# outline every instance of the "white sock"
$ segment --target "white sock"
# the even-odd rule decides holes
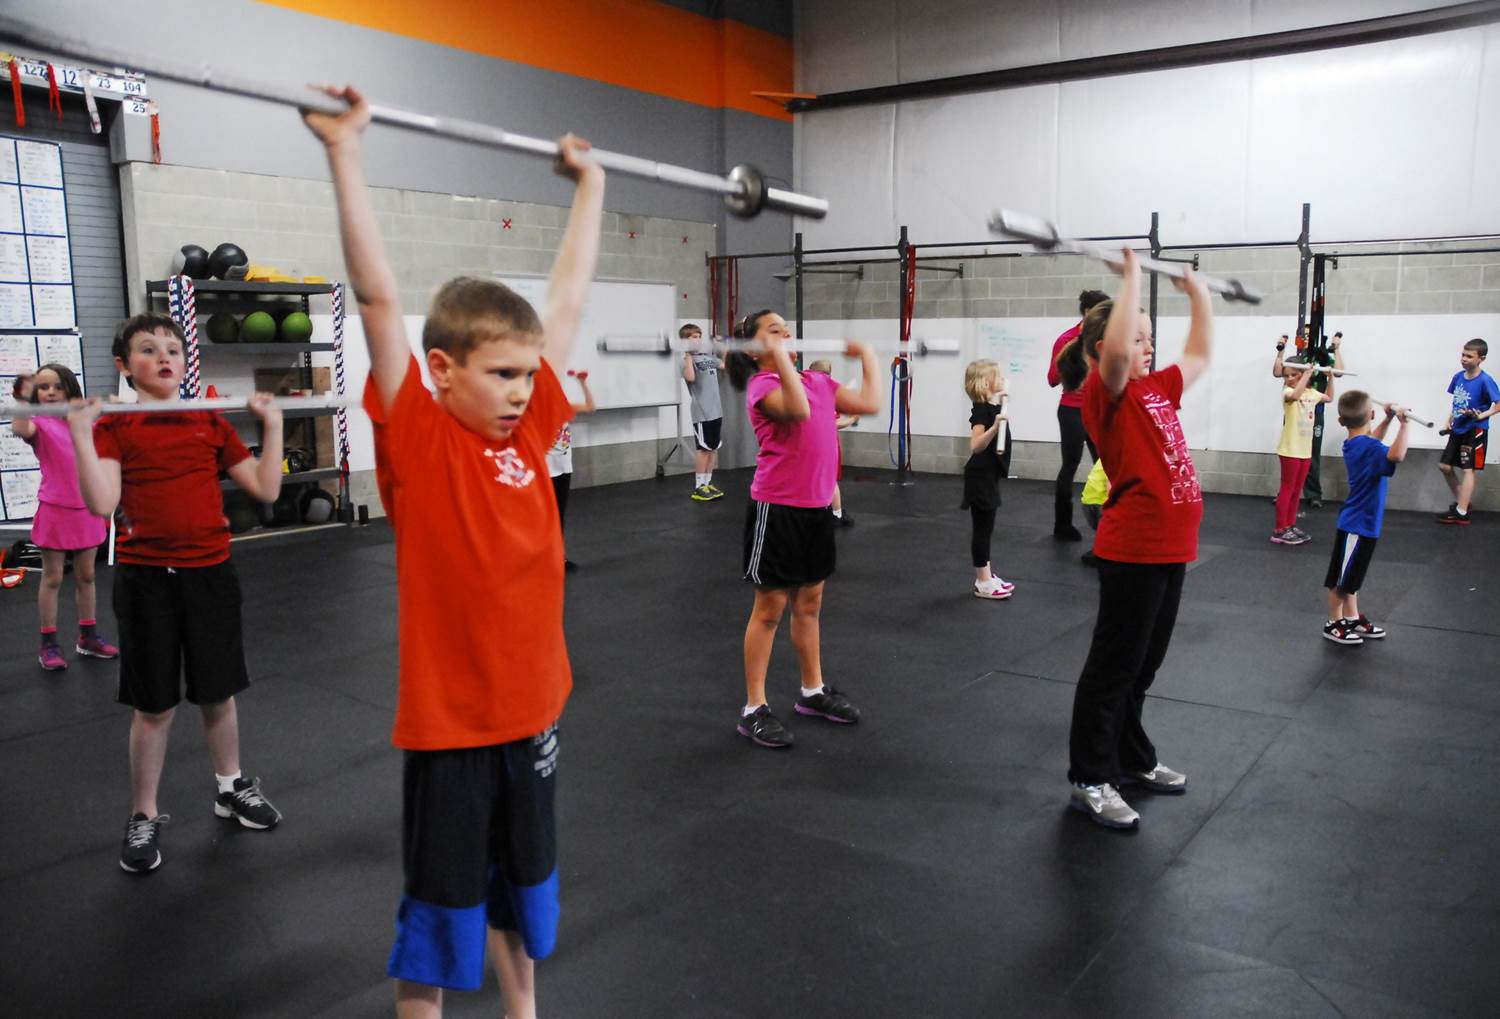
[[[832,510],[832,512],[835,518],[842,518],[842,508],[836,508]]]
[[[1466,509],[1455,507],[1457,514],[1461,516],[1467,516],[1468,512]]]
[[[805,698],[816,696],[824,692],[824,687],[821,683],[818,687],[814,688],[801,687],[801,696]]]
[[[742,717],[748,717],[754,714],[761,706],[767,706],[762,704],[752,705],[748,704],[742,708]]]
[[[216,778],[219,792],[222,793],[234,792],[234,784],[242,775],[241,771],[237,771],[232,775],[220,775],[216,773]]]
[[[695,487],[700,488],[707,484],[707,482],[709,475],[699,473],[695,473]]]
[[[707,472],[702,475],[703,480],[703,484],[707,485],[712,483],[712,471]]]

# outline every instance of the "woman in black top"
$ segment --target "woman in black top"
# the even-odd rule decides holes
[[[966,370],[964,388],[972,402],[970,443],[971,455],[964,469],[964,489],[961,507],[970,511],[972,523],[971,556],[975,572],[974,593],[976,597],[997,600],[1009,598],[1015,587],[991,571],[990,543],[1000,499],[999,480],[1008,474],[1011,447],[1008,423],[1003,412],[1004,385],[997,362],[987,359],[970,362]]]

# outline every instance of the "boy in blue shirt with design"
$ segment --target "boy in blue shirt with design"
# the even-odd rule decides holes
[[[1469,510],[1477,473],[1484,468],[1489,418],[1500,411],[1500,385],[1480,367],[1487,355],[1487,343],[1476,337],[1466,343],[1461,354],[1462,370],[1454,375],[1446,391],[1452,396],[1452,406],[1447,429],[1448,443],[1440,457],[1440,469],[1456,500],[1446,513],[1436,517],[1439,523],[1465,526],[1470,522]]]
[[[1407,410],[1385,403],[1385,419],[1372,429],[1375,413],[1368,394],[1358,390],[1345,393],[1338,401],[1338,419],[1350,433],[1342,446],[1350,488],[1337,522],[1338,529],[1324,586],[1328,589],[1329,618],[1322,631],[1325,638],[1338,644],[1353,645],[1385,637],[1386,632],[1358,610],[1357,595],[1374,552],[1382,525],[1388,481],[1407,452]],[[1395,441],[1388,448],[1382,441],[1393,417],[1400,421]]]

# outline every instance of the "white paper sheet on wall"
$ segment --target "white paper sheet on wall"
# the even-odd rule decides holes
[[[57,188],[63,187],[63,178],[60,147],[53,144],[19,140],[15,142],[16,148],[15,158],[21,183]]]
[[[19,187],[14,184],[0,184],[0,231],[19,234],[23,229],[21,200]],[[0,152],[4,151],[5,145],[0,142]]]
[[[36,326],[50,328],[73,327],[76,323],[76,314],[72,285],[35,285],[31,288]]]
[[[0,139],[0,182],[18,183],[18,170],[17,157],[14,142],[9,139]]]
[[[10,470],[15,469],[33,469],[39,466],[31,445],[8,429],[0,430],[0,469]]]
[[[67,234],[65,198],[63,191],[49,188],[33,187],[22,185],[21,190],[21,201],[26,233],[59,236]]]
[[[9,520],[29,518],[34,515],[37,502],[37,494],[40,483],[40,472],[36,470],[20,470],[0,473],[0,498],[3,498],[5,519]]]
[[[67,237],[30,236],[26,238],[27,257],[29,264],[32,283],[72,283],[69,242]],[[8,279],[16,277],[0,277]]]
[[[13,282],[25,282],[28,277],[27,247],[23,236],[16,234],[0,234],[0,281]]]
[[[15,284],[0,284],[0,328],[28,327],[36,324],[33,318],[30,288],[25,282]]]

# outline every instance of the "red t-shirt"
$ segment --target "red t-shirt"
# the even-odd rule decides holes
[[[230,555],[230,535],[218,475],[252,456],[231,425],[219,414],[201,411],[164,414],[124,414],[104,416],[95,426],[94,441],[98,457],[119,461],[121,474],[120,520],[116,546],[118,562],[140,565],[201,568],[225,561]]]
[[[1198,531],[1203,509],[1200,487],[1178,416],[1183,386],[1181,369],[1175,365],[1128,382],[1118,399],[1111,396],[1095,368],[1081,388],[1083,425],[1095,443],[1111,488],[1095,538],[1094,551],[1100,557],[1111,561],[1142,563],[1186,563],[1196,558]]]
[[[1057,365],[1058,356],[1066,346],[1080,335],[1082,322],[1061,334],[1055,342],[1049,362],[1047,378],[1050,387],[1058,387],[1063,383]],[[1060,396],[1059,406],[1074,407],[1083,407],[1082,386],[1078,390],[1064,391]]]
[[[399,695],[392,742],[399,748],[414,750],[456,749],[505,743],[539,734],[559,718],[572,684],[563,631],[563,542],[555,495],[546,470],[546,452],[573,410],[551,367],[544,360],[521,423],[507,440],[495,442],[467,429],[443,409],[424,386],[414,357],[392,406],[383,407],[373,379],[367,384],[363,403],[374,425],[377,478],[381,499],[395,530],[399,609]]]

